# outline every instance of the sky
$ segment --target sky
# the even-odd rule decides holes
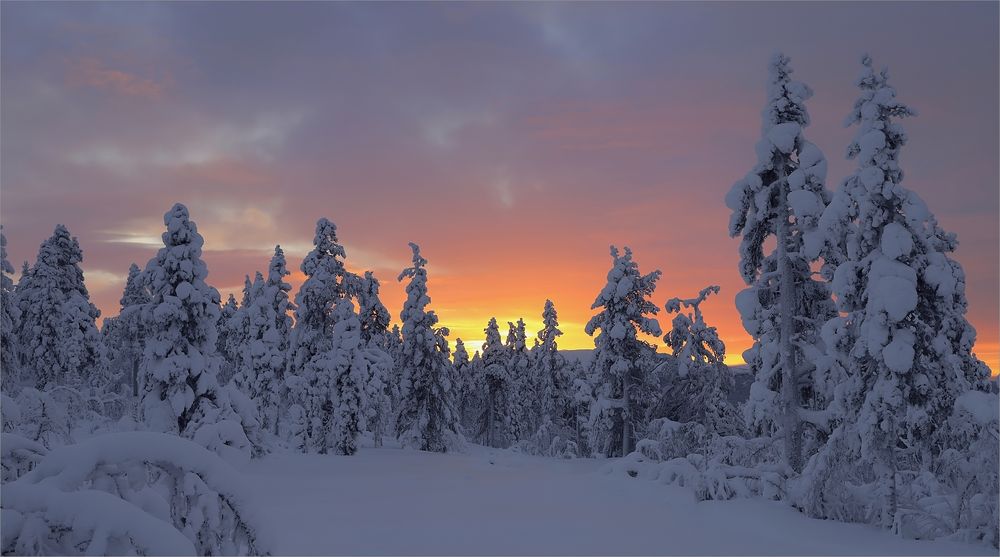
[[[709,283],[723,289],[702,308],[727,345],[729,363],[739,363],[751,340],[742,328],[732,299],[743,286],[738,271],[738,239],[728,238],[725,193],[754,165],[769,57],[779,49],[791,57],[795,77],[814,88],[806,137],[821,148],[830,162],[828,187],[835,190],[855,166],[844,155],[855,130],[842,125],[856,98],[861,53],[870,52],[877,67],[887,66],[899,98],[920,113],[902,122],[911,137],[901,154],[906,186],[923,196],[943,227],[958,234],[956,258],[966,269],[970,320],[979,332],[976,352],[996,371],[1000,370],[998,106],[998,3],[270,3],[3,3],[0,13],[0,214],[14,267],[34,259],[38,246],[60,222],[81,240],[87,286],[103,316],[115,315],[129,263],[146,264],[161,243],[162,216],[175,201],[185,203],[203,235],[210,282],[225,295],[240,292],[245,274],[265,269],[275,243],[286,249],[296,290],[304,277],[297,270],[320,216],[336,222],[350,270],[372,269],[382,283],[383,300],[397,321],[405,293],[396,276],[410,261],[409,241],[418,243],[428,261],[431,307],[456,337],[476,349],[491,315],[503,324],[521,317],[537,331],[545,298],[551,298],[559,312],[564,350],[593,347],[583,329],[611,264],[609,245],[630,246],[642,272],[663,271],[653,300],[660,308],[671,297],[692,297]]]

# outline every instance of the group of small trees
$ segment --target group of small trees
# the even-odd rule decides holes
[[[973,422],[958,400],[975,401],[988,390],[989,369],[971,353],[976,332],[966,320],[965,278],[961,266],[947,255],[957,246],[955,236],[942,230],[919,196],[903,187],[898,155],[907,138],[897,119],[916,114],[897,99],[886,70],[876,71],[866,54],[857,84],[861,93],[846,123],[858,127],[847,153],[859,166],[832,195],[825,187],[826,163],[821,151],[803,137],[809,118],[804,103],[813,92],[790,78],[789,58],[779,54],[772,59],[757,166],[726,196],[732,212],[730,234],[741,237],[741,273],[749,287],[736,297],[744,325],[756,342],[744,356],[756,375],[745,411],[751,433],[779,441],[794,504],[814,516],[870,522],[901,531],[916,529],[921,536],[955,535],[997,541],[997,506],[973,501],[982,473],[968,473],[956,481],[954,462],[991,462],[989,475],[996,477],[997,459],[976,456],[984,447],[966,436],[970,428],[996,439],[995,396],[985,399],[993,409],[992,425]],[[765,255],[766,239],[774,238],[774,249]],[[943,498],[951,511],[941,513]],[[985,522],[977,512],[991,514]]]

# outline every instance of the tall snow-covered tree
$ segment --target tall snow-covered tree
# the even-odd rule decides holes
[[[447,340],[448,328],[436,327],[438,320],[435,312],[425,310],[431,300],[427,292],[427,260],[421,256],[419,246],[410,242],[413,266],[403,270],[397,280],[411,279],[406,288],[407,298],[401,313],[403,345],[400,364],[403,371],[400,408],[397,417],[397,435],[404,444],[428,451],[445,452],[460,442],[459,424],[451,378],[452,371]]]
[[[659,308],[648,299],[653,293],[661,271],[642,275],[627,246],[621,255],[615,246],[610,249],[613,265],[607,276],[607,283],[595,299],[592,308],[601,310],[586,323],[585,331],[592,336],[597,332],[592,369],[597,380],[596,399],[591,408],[591,449],[609,456],[622,456],[632,451],[635,431],[644,429],[648,410],[653,400],[656,387],[651,373],[654,367],[655,347],[639,339],[638,332],[658,336],[662,333],[655,315]]]
[[[201,257],[203,240],[184,205],[177,203],[163,216],[167,230],[162,235],[164,246],[147,265],[151,302],[145,306],[144,319],[147,334],[144,357],[140,368],[143,418],[150,430],[177,434],[224,453],[223,445],[242,453],[250,448],[246,430],[255,428],[242,414],[237,414],[230,403],[228,391],[219,386],[216,379],[219,363],[216,342],[216,328],[220,310],[218,291],[205,282],[209,270]]]
[[[495,318],[491,318],[484,332],[486,336],[482,353],[482,367],[487,391],[479,420],[479,439],[484,445],[501,448],[508,446],[515,438],[511,415],[513,408],[514,386],[508,363],[507,352],[501,340],[498,324]]]
[[[862,92],[846,122],[858,126],[847,155],[858,162],[858,169],[845,180],[820,220],[829,235],[827,243],[840,248],[843,259],[835,271],[832,283],[841,315],[832,318],[823,329],[827,348],[848,380],[838,389],[836,427],[829,441],[803,474],[816,493],[804,506],[813,514],[836,515],[831,478],[845,478],[845,467],[860,471],[847,482],[869,482],[863,487],[838,486],[842,493],[875,493],[866,511],[867,518],[885,526],[898,527],[901,492],[915,470],[939,470],[938,457],[946,446],[947,424],[958,397],[972,390],[985,389],[989,369],[971,353],[976,333],[966,319],[965,277],[961,266],[947,255],[958,246],[955,236],[942,230],[924,202],[913,192],[903,187],[899,155],[908,138],[896,119],[916,114],[897,99],[886,70],[875,72],[869,55],[862,58],[863,71],[856,84]]]
[[[675,372],[668,375],[669,382],[658,409],[663,416],[677,422],[699,422],[709,431],[724,436],[741,434],[743,430],[743,421],[738,411],[729,401],[729,394],[734,385],[733,375],[724,363],[725,347],[715,328],[706,324],[700,306],[710,294],[719,293],[719,286],[710,286],[701,290],[696,298],[689,299],[671,298],[665,305],[666,313],[676,313],[671,328],[664,337],[664,342],[672,351],[676,364]],[[691,313],[684,313],[682,308],[691,308]]]
[[[817,356],[823,352],[819,330],[834,311],[826,284],[813,279],[811,265],[821,254],[823,235],[816,223],[830,198],[825,187],[826,162],[821,150],[804,138],[803,129],[811,123],[804,102],[813,95],[808,85],[792,80],[789,58],[776,53],[769,63],[768,102],[763,112],[762,137],[756,147],[758,162],[747,176],[735,183],[726,198],[727,206],[732,210],[729,231],[732,236],[741,236],[740,274],[749,287],[737,295],[737,303],[746,329],[756,342],[743,356],[754,371],[755,379],[746,408],[749,425],[756,434],[780,434],[783,440],[785,461],[793,470],[800,471],[803,465],[803,428],[800,409],[814,402],[804,399],[804,393],[818,393],[811,385],[813,375],[822,375],[825,369],[817,369]],[[765,244],[770,237],[775,239],[775,249],[765,256]]]
[[[86,387],[104,387],[106,367],[104,347],[95,322],[100,313],[90,301],[81,267],[82,253],[78,242],[63,225],[57,225],[52,236],[41,244],[36,262],[28,274],[21,278],[17,292],[17,300],[21,316],[18,344],[21,352],[21,370],[29,381],[41,391],[60,385],[75,388]]]
[[[307,277],[296,296],[295,323],[290,339],[290,351],[286,373],[290,397],[294,403],[290,411],[292,421],[299,425],[293,425],[295,439],[292,444],[304,450],[325,450],[329,431],[332,426],[333,405],[331,383],[327,368],[312,361],[329,351],[334,321],[333,305],[346,294],[344,281],[346,273],[343,262],[347,254],[338,239],[336,225],[324,217],[317,221],[313,249],[302,262],[301,270]]]
[[[18,352],[16,335],[18,331],[21,313],[14,298],[15,292],[13,280],[9,275],[14,274],[14,268],[8,260],[6,247],[7,241],[0,226],[0,307],[0,351],[0,366],[3,370],[3,391],[12,392],[11,386],[17,383],[20,377],[19,365],[17,357]]]

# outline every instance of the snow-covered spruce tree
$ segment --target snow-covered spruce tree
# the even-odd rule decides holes
[[[119,316],[105,319],[101,331],[104,341],[112,376],[117,377],[120,383],[126,386],[133,399],[137,401],[139,394],[139,369],[143,354],[145,336],[142,317],[143,307],[150,302],[150,295],[146,282],[146,277],[134,262],[130,266],[120,304]]]
[[[519,318],[516,324],[508,321],[509,329],[505,345],[507,352],[507,365],[513,388],[513,403],[511,407],[511,424],[514,441],[522,441],[530,438],[536,430],[540,411],[539,398],[536,394],[536,387],[529,352],[526,345],[526,330],[524,320]]]
[[[20,367],[27,381],[41,390],[63,387],[78,389],[105,386],[106,362],[102,340],[96,325],[100,312],[90,301],[81,268],[82,252],[76,238],[71,236],[65,226],[57,225],[52,236],[41,244],[36,262],[27,275],[21,279],[17,292],[17,301],[21,315],[18,343],[21,353]]]
[[[258,272],[246,290],[243,304],[230,321],[229,336],[236,369],[232,384],[242,392],[260,418],[261,429],[277,434],[279,412],[284,392],[284,371],[290,325],[288,294],[290,287],[283,279],[289,274],[285,266],[285,259],[280,247],[276,247],[270,263],[267,280]]]
[[[731,403],[728,396],[734,385],[732,373],[724,363],[725,347],[715,328],[706,325],[700,306],[710,294],[719,293],[719,286],[710,286],[701,290],[696,298],[689,299],[671,298],[665,305],[666,313],[676,313],[671,328],[664,337],[665,344],[671,349],[677,365],[673,372],[668,374],[668,385],[657,409],[657,414],[676,422],[696,422],[702,424],[708,432],[723,436],[740,435],[744,432],[743,421],[738,410]],[[691,308],[691,313],[684,313],[681,308]]]
[[[381,446],[384,434],[390,424],[392,400],[397,394],[391,381],[394,363],[390,350],[388,335],[388,326],[390,322],[390,314],[381,301],[379,295],[380,284],[371,271],[367,271],[363,276],[349,275],[348,293],[358,300],[359,308],[358,318],[360,323],[363,354],[367,362],[367,375],[364,380],[363,413],[363,424],[372,435],[375,447]]]
[[[144,356],[140,369],[143,418],[149,430],[176,434],[191,439],[226,456],[244,454],[250,449],[246,429],[254,429],[256,424],[247,422],[254,417],[237,414],[231,405],[227,391],[219,386],[216,379],[219,363],[216,344],[217,324],[220,309],[218,291],[205,282],[209,270],[201,258],[203,240],[184,205],[177,203],[163,216],[167,230],[162,235],[164,246],[147,265],[151,302],[145,306],[144,323],[147,332]]]
[[[635,432],[644,430],[648,410],[652,403],[657,389],[652,373],[655,362],[655,347],[639,339],[637,332],[658,336],[662,334],[657,318],[647,316],[658,312],[658,307],[649,300],[661,275],[659,270],[645,275],[641,275],[629,248],[625,246],[623,255],[613,245],[610,250],[614,265],[607,275],[608,282],[595,299],[591,309],[601,309],[586,325],[585,331],[592,336],[599,331],[595,339],[595,351],[591,365],[596,381],[596,399],[591,407],[590,430],[590,450],[609,456],[622,456],[633,451]]]
[[[317,221],[314,248],[305,258],[300,267],[306,278],[295,298],[295,324],[290,336],[290,351],[286,373],[286,380],[292,405],[289,409],[291,425],[292,444],[300,450],[325,452],[332,421],[333,405],[331,383],[327,368],[312,361],[328,351],[334,323],[333,305],[345,295],[344,279],[346,272],[342,259],[347,255],[337,237],[336,225],[324,217]]]
[[[470,393],[470,383],[475,379],[470,375],[472,371],[469,355],[462,339],[458,337],[455,342],[455,347],[452,353],[452,359],[454,371],[454,381],[453,388],[455,392],[456,406],[458,411],[459,419],[463,432],[471,434],[471,432],[466,426],[466,420],[465,418],[468,413],[469,405],[471,401],[467,398]]]
[[[549,422],[559,429],[564,428],[573,416],[572,378],[564,357],[558,351],[557,338],[563,334],[558,327],[558,316],[552,300],[546,300],[542,314],[543,328],[538,332],[536,344],[532,350],[536,376],[538,380],[538,394],[540,398],[541,423]]]
[[[236,355],[231,352],[237,344],[230,340],[230,332],[239,308],[235,296],[230,292],[226,303],[221,306],[220,315],[217,325],[217,351],[221,358],[218,382],[223,385],[228,384],[235,372]]]
[[[804,463],[801,409],[823,406],[825,401],[809,399],[823,392],[812,378],[825,375],[819,329],[835,313],[825,283],[813,279],[811,265],[821,254],[824,238],[816,223],[830,197],[825,187],[826,161],[821,151],[805,139],[802,131],[810,122],[804,103],[813,93],[805,84],[792,80],[788,57],[776,53],[769,63],[768,102],[763,112],[762,137],[756,147],[758,161],[752,171],[734,185],[726,197],[726,204],[732,211],[729,228],[731,236],[741,236],[740,272],[748,288],[737,295],[737,304],[744,326],[756,342],[743,356],[754,371],[755,379],[746,408],[748,426],[755,435],[781,435],[785,461],[792,470],[800,471]],[[765,256],[765,242],[772,236],[775,240],[775,249]]]
[[[505,448],[515,439],[512,422],[514,386],[508,363],[508,354],[502,343],[496,318],[491,318],[484,331],[486,336],[483,346],[482,359],[483,374],[486,386],[485,400],[479,418],[479,441],[488,447]]]
[[[407,298],[401,313],[403,344],[400,365],[403,372],[400,407],[397,417],[397,435],[403,444],[427,451],[445,452],[462,442],[452,387],[452,368],[447,340],[448,328],[436,327],[438,320],[435,312],[425,310],[431,300],[427,293],[426,259],[421,256],[418,245],[411,243],[413,266],[403,270],[397,280],[411,279],[406,288]]]
[[[19,328],[21,312],[16,303],[14,284],[10,275],[14,273],[14,269],[7,257],[6,245],[7,241],[0,226],[0,368],[2,368],[2,387],[4,392],[12,393],[20,378],[19,365],[17,357],[18,350],[16,334]]]
[[[913,115],[914,111],[897,100],[886,69],[876,73],[867,54],[862,58],[863,70],[857,84],[862,92],[846,122],[858,126],[847,157],[858,161],[857,171],[846,179],[820,220],[830,236],[828,243],[840,247],[844,259],[834,272],[833,285],[841,315],[832,318],[823,329],[826,345],[837,366],[851,376],[838,390],[833,406],[837,425],[827,444],[805,470],[798,502],[810,514],[873,522],[897,529],[903,528],[913,507],[908,500],[914,476],[931,469],[942,475],[941,453],[955,442],[946,427],[957,398],[973,390],[986,390],[989,370],[972,352],[976,332],[966,320],[965,276],[961,266],[946,255],[956,249],[957,238],[941,229],[921,198],[901,185],[903,175],[898,156],[908,137],[895,119]],[[851,494],[872,495],[860,500]]]
[[[335,317],[331,353],[334,365],[332,374],[335,388],[336,402],[333,444],[338,454],[347,455],[355,454],[357,448],[357,438],[361,430],[365,404],[365,387],[370,379],[369,363],[361,337],[361,323],[354,311],[353,303],[347,298],[338,301],[334,309]]]
[[[251,314],[255,317],[251,328],[255,342],[251,344],[252,373],[248,385],[248,394],[257,406],[261,421],[261,427],[275,434],[279,434],[279,419],[286,395],[284,376],[292,322],[289,311],[293,308],[288,296],[291,287],[284,279],[289,275],[284,254],[280,246],[276,246],[269,265],[267,278],[263,281],[259,293],[253,300]]]
[[[477,349],[464,367],[464,378],[461,383],[461,402],[462,406],[461,421],[463,428],[467,435],[478,441],[480,432],[480,419],[483,415],[488,392],[482,357]]]

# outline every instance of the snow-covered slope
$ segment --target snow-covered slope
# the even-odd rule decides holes
[[[352,457],[276,454],[252,463],[246,471],[260,501],[263,517],[281,534],[276,546],[280,554],[430,555],[637,554],[910,555],[996,554],[990,547],[952,543],[903,540],[875,527],[809,519],[781,503],[756,500],[696,502],[688,490],[605,473],[609,461],[548,459],[471,446],[465,454],[437,454],[388,448],[364,448]]]

